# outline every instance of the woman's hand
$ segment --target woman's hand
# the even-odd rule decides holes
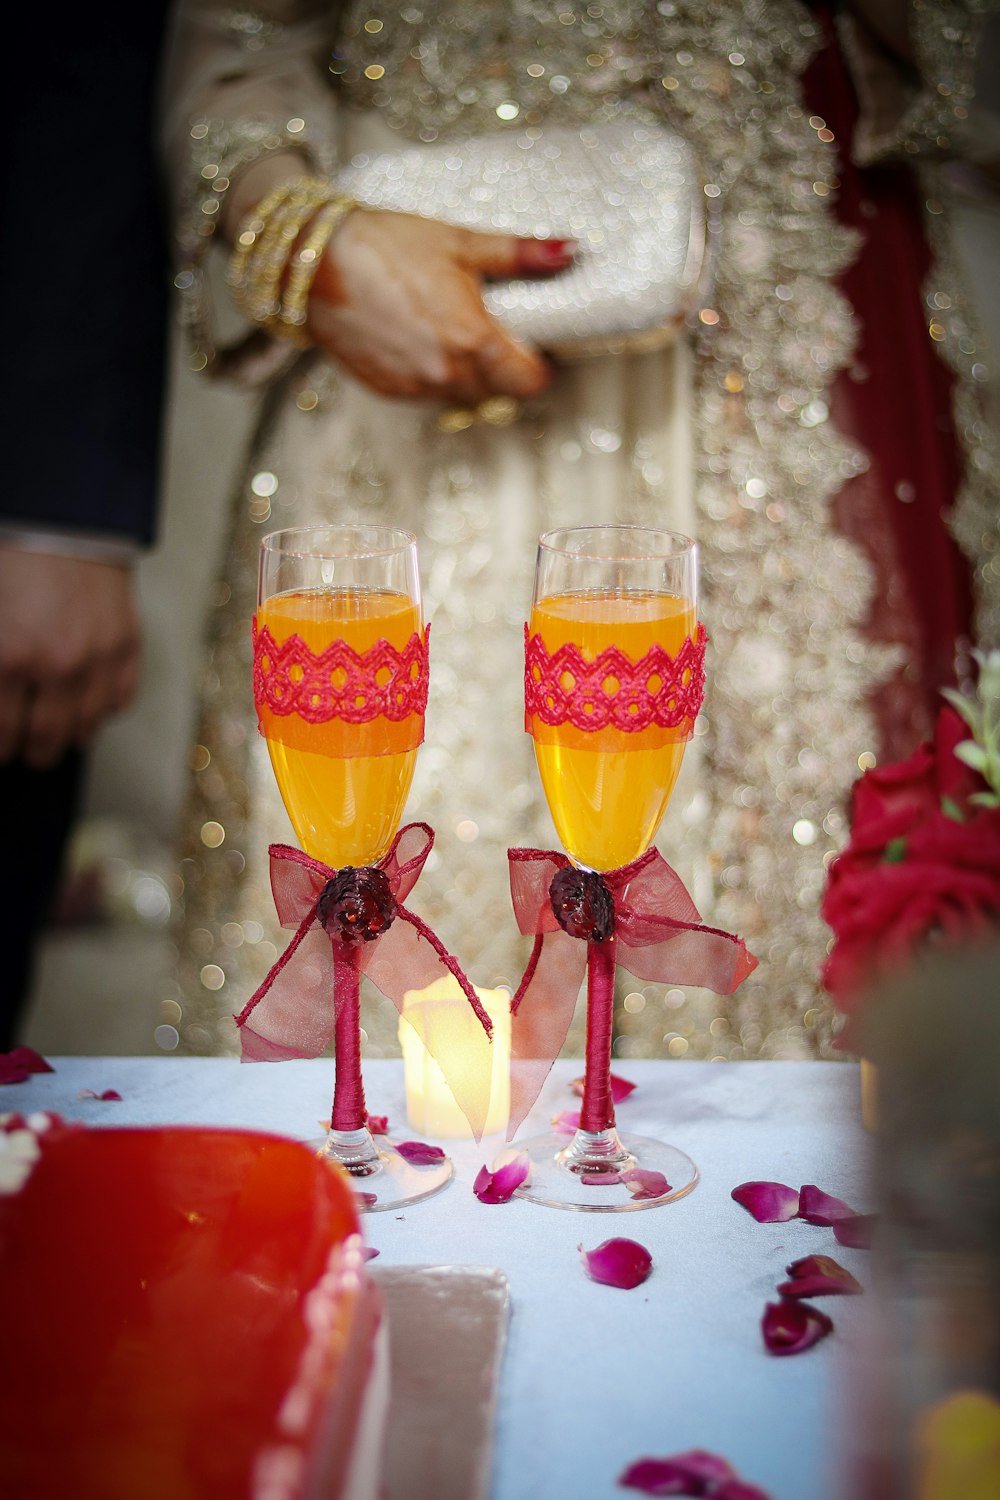
[[[350,213],[331,239],[313,282],[308,305],[308,328],[317,345],[373,390],[391,397],[428,398],[471,407],[497,394],[525,398],[545,389],[551,377],[550,365],[538,352],[514,340],[484,308],[481,289],[484,278],[538,275],[562,270],[572,264],[573,243],[557,240],[543,241],[470,231],[413,215],[359,208]]]

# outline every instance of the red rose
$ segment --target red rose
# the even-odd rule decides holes
[[[1000,809],[981,810],[963,823],[936,809],[908,830],[898,859],[875,859],[872,847],[851,845],[832,865],[821,912],[836,934],[836,943],[824,968],[823,981],[841,1009],[849,1010],[864,986],[905,966],[924,943],[956,944],[995,939],[1000,925]],[[899,811],[889,822],[898,828],[903,816]]]

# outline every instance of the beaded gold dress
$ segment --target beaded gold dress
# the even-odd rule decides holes
[[[833,148],[803,106],[801,75],[821,40],[815,17],[800,3],[541,3],[535,0],[328,6],[288,0],[238,12],[204,1],[182,5],[167,131],[180,201],[181,272],[198,367],[219,362],[205,342],[202,301],[213,226],[228,180],[263,152],[295,146],[322,171],[381,147],[585,122],[667,120],[694,144],[724,225],[712,290],[690,329],[670,349],[563,365],[547,393],[518,410],[502,401],[476,419],[428,404],[385,401],[318,355],[279,347],[246,370],[268,381],[253,451],[232,503],[232,536],[212,613],[183,856],[182,1045],[196,1051],[236,1051],[233,1018],[282,946],[268,887],[267,843],[292,837],[255,723],[250,682],[250,635],[259,540],[269,530],[332,518],[404,525],[417,531],[432,649],[427,731],[405,816],[431,823],[438,843],[411,901],[479,985],[516,984],[526,955],[511,914],[506,855],[508,845],[555,846],[523,724],[522,653],[537,534],[548,527],[619,519],[693,533],[702,547],[701,615],[709,634],[707,699],[657,843],[688,885],[705,921],[741,934],[761,963],[733,998],[624,982],[616,1047],[620,1056],[801,1057],[830,1054],[834,1018],[817,979],[829,936],[817,912],[828,864],[845,836],[849,785],[878,752],[869,698],[899,667],[899,647],[862,634],[873,585],[869,559],[834,528],[831,503],[841,484],[866,470],[866,455],[830,421],[829,384],[852,358],[852,312],[833,282],[857,248],[830,213]],[[373,997],[364,1021],[370,1052],[395,1052],[395,1009]]]

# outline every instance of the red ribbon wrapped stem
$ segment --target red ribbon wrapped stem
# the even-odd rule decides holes
[[[600,883],[609,894],[613,915],[612,928],[601,935],[584,912],[580,918],[565,912],[565,870],[574,868],[562,852],[514,848],[508,850],[512,899],[520,932],[536,937],[530,960],[511,1003],[512,1033],[511,1105],[507,1136],[511,1140],[534,1103],[568,1033],[589,957],[591,968],[588,992],[587,1077],[581,1129],[602,1130],[615,1122],[608,1088],[615,961],[643,981],[704,987],[721,994],[732,993],[758,963],[740,938],[705,924],[680,878],[654,847],[629,864],[596,877],[576,870],[575,876]],[[599,917],[601,901],[594,884],[580,902]]]
[[[240,1032],[243,1062],[274,1061],[317,1056],[335,1039],[337,1061],[333,1129],[361,1129],[366,1118],[359,1045],[359,986],[363,974],[402,1012],[405,991],[423,988],[447,973],[459,983],[470,1008],[435,1040],[434,1055],[477,1140],[481,1137],[489,1102],[491,1021],[462,968],[429,927],[403,904],[418,878],[435,839],[428,824],[413,823],[400,830],[388,852],[375,866],[337,871],[290,845],[270,846],[272,892],[281,926],[295,930],[291,942],[235,1020]]]

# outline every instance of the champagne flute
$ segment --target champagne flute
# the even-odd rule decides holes
[[[407,695],[424,642],[416,538],[406,531],[372,526],[329,526],[282,530],[265,537],[261,543],[255,639],[267,643],[259,664],[270,672],[280,658],[288,693],[296,695],[294,713],[276,695],[254,692],[276,782],[293,827],[305,853],[343,875],[380,876],[376,867],[395,837],[411,783],[423,727],[423,712],[405,712]],[[335,1087],[330,1129],[320,1151],[348,1171],[363,1208],[383,1210],[430,1196],[445,1186],[453,1173],[446,1155],[427,1165],[412,1165],[381,1137],[378,1145],[369,1130],[361,1073],[359,944],[334,941],[335,1029]],[[400,712],[371,714],[371,698],[387,688]],[[333,715],[324,711],[323,698],[332,688],[345,706]]]
[[[701,644],[697,615],[697,548],[691,540],[672,532],[627,526],[598,526],[555,530],[540,537],[527,642],[526,726],[532,735],[538,772],[559,838],[571,862],[553,881],[550,896],[554,912],[569,888],[604,912],[595,929],[588,928],[586,1064],[580,1125],[571,1141],[549,1133],[520,1146],[531,1158],[531,1176],[518,1195],[550,1206],[605,1212],[646,1208],[676,1199],[696,1185],[698,1169],[687,1153],[655,1139],[620,1136],[616,1128],[610,1078],[616,941],[612,896],[602,874],[629,866],[651,847],[675,784],[695,716],[688,706],[673,713],[651,712],[651,703],[683,700]],[[633,1196],[621,1175],[638,1169],[662,1175],[643,1179],[646,1195]]]

